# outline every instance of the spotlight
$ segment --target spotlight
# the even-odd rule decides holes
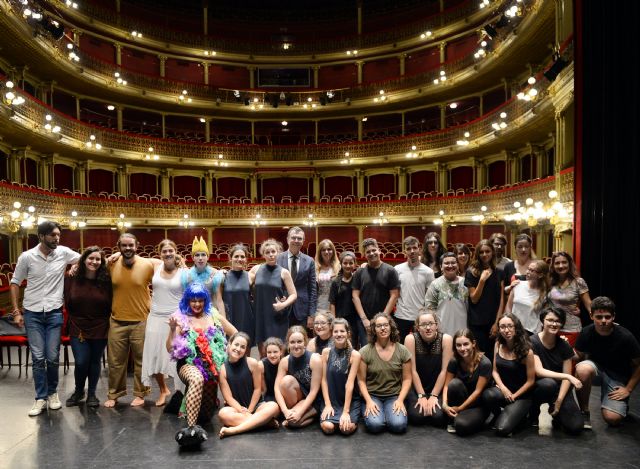
[[[493,27],[490,25],[486,25],[484,28],[485,33],[492,39],[494,39],[497,35],[497,30]]]

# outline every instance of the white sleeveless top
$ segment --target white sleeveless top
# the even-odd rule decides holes
[[[181,272],[177,271],[171,279],[167,279],[161,276],[160,272],[164,269],[161,264],[155,271],[152,280],[153,292],[150,313],[157,316],[168,316],[175,312],[182,297],[183,290],[181,280]]]

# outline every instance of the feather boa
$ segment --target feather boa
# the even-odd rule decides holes
[[[206,328],[206,330],[191,328],[187,317],[183,314],[179,313],[180,317],[179,320],[182,330],[182,334],[173,340],[171,357],[175,360],[185,359],[186,363],[197,367],[205,380],[217,382],[220,369],[226,358],[226,340],[222,326],[219,320],[214,316],[214,325]]]

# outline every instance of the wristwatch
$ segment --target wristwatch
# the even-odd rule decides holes
[[[427,397],[428,396],[424,393],[419,393],[417,394],[418,398],[418,399]]]

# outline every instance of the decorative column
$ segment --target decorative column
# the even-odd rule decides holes
[[[447,45],[446,41],[442,41],[444,42],[439,43],[439,47],[440,57],[439,55],[440,60],[440,64],[442,64],[446,62],[446,45]]]
[[[166,138],[166,116],[163,112],[161,115],[161,132],[162,138]]]
[[[441,129],[445,129],[446,127],[446,104],[441,104],[439,105],[440,111],[440,123]]]
[[[312,177],[313,197],[313,201],[315,202],[319,202],[321,195],[320,180],[320,176],[318,173],[314,173]]]
[[[358,251],[362,252],[362,243],[364,239],[364,232],[365,226],[363,225],[357,225],[356,227],[358,231]]]
[[[89,167],[89,161],[83,161],[77,163],[74,169],[74,190],[78,190],[84,193],[88,192],[87,191],[87,178]]]
[[[23,182],[22,180],[20,168],[22,159],[24,158],[26,151],[25,149],[18,149],[11,152],[8,158],[8,174],[10,181],[19,183]]]
[[[255,121],[251,121],[251,144],[255,144]]]
[[[319,86],[318,84],[319,76],[319,66],[314,66],[312,67],[313,73],[313,86],[316,90]]]
[[[356,61],[357,71],[357,84],[362,84],[363,78],[363,69],[364,61]]]
[[[41,157],[38,163],[38,172],[37,183],[38,187],[49,189],[53,186],[51,183],[53,172],[53,161],[51,155],[46,155]]]
[[[257,173],[253,173],[251,174],[250,183],[250,197],[253,203],[257,203],[258,201],[258,177]]]
[[[355,170],[357,196],[358,198],[366,196],[365,195],[364,172],[359,169]]]
[[[357,5],[357,34],[360,35],[362,34],[362,7],[363,3],[362,0],[358,0]]]
[[[172,171],[171,169],[161,169],[160,174],[160,194],[162,197],[169,198],[171,197],[170,182],[170,178]]]
[[[480,117],[484,115],[484,101],[483,96],[484,95],[480,94],[479,99],[479,111]]]
[[[80,99],[77,95],[75,98],[75,106],[76,116],[76,120],[80,121],[81,119],[81,104]]]
[[[401,113],[401,135],[404,136],[405,134],[405,113],[403,110]]]
[[[255,76],[254,72],[256,68],[255,66],[249,66],[247,67],[249,74],[249,87],[253,89],[254,87],[255,89]]]
[[[160,77],[165,77],[166,75],[166,61],[168,57],[163,55],[158,55],[159,63],[159,71]]]
[[[315,130],[315,134],[314,143],[317,144],[318,144],[319,138],[319,121],[315,119],[314,124]]]
[[[210,120],[211,119],[207,118],[205,120],[204,126],[205,124],[205,141],[206,143],[210,143]]]
[[[118,132],[123,130],[123,108],[119,106],[116,108],[117,128]]]
[[[407,168],[403,167],[396,167],[397,181],[398,181],[397,186],[397,196],[403,195],[407,193]]]
[[[203,33],[205,36],[208,35],[208,2],[203,2]],[[209,245],[211,245],[210,242]]]
[[[122,195],[129,196],[128,177],[128,173],[129,165],[125,165],[123,166],[118,166],[116,175],[117,189],[118,193]]]
[[[403,53],[398,56],[400,69],[400,75],[403,76],[405,75],[405,62],[407,55],[406,53]]]
[[[215,180],[215,170],[208,170],[205,174],[205,195],[208,202],[214,202],[213,191],[213,184]]]
[[[210,64],[207,62],[202,62],[201,64],[203,68],[203,77],[204,83],[205,85],[209,85],[209,68]]]
[[[358,116],[357,118],[356,116],[357,124],[357,137],[358,141],[362,141],[363,139],[363,125],[362,116]]]
[[[442,163],[436,163],[437,191],[446,194],[448,187],[449,183],[448,179],[449,179],[448,169],[446,165]]]
[[[118,43],[114,43],[115,55],[115,61],[117,66],[121,66],[121,53],[122,45]]]
[[[474,159],[475,181],[474,189],[480,190],[488,185],[488,168],[487,164],[480,160]]]

